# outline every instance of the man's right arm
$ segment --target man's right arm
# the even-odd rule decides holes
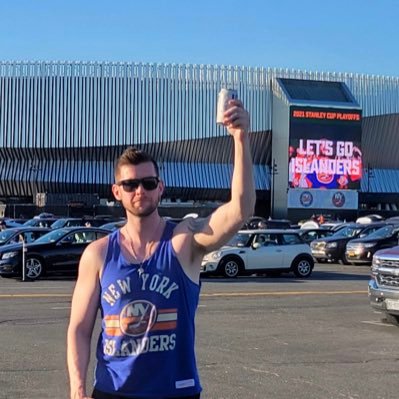
[[[79,273],[72,300],[70,320],[68,331],[67,359],[70,383],[70,399],[80,399],[89,398],[86,394],[86,376],[90,358],[90,348],[91,338],[99,304],[100,291],[99,280],[99,276],[103,261],[104,248],[109,238],[105,238],[94,242],[88,246],[82,255],[79,267]]]

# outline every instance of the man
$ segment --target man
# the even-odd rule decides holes
[[[82,255],[78,278],[73,296],[70,322],[68,330],[68,364],[72,399],[88,398],[86,391],[86,375],[89,362],[91,336],[98,308],[101,307],[102,329],[97,348],[97,362],[94,391],[91,397],[98,399],[145,398],[162,399],[169,398],[192,399],[199,398],[201,389],[194,355],[194,318],[199,298],[200,284],[199,279],[201,262],[205,253],[217,249],[231,238],[253,212],[255,200],[251,153],[248,140],[249,116],[239,100],[231,100],[224,116],[224,124],[234,141],[234,168],[231,191],[231,200],[221,206],[205,219],[188,218],[176,225],[161,218],[158,212],[158,205],[164,190],[164,183],[159,179],[157,164],[149,155],[133,148],[127,149],[117,161],[115,171],[115,183],[112,187],[114,197],[124,205],[127,216],[127,224],[109,236],[91,243]]]

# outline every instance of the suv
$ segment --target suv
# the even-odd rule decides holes
[[[399,325],[399,246],[395,246],[390,248],[377,251],[374,255],[372,260],[371,277],[368,286],[368,293],[371,307],[384,312],[386,320],[394,324]]]
[[[350,263],[357,264],[371,264],[373,255],[378,250],[395,246],[398,244],[399,234],[399,225],[392,225],[388,224],[369,235],[367,237],[350,240],[346,246],[346,258]]]
[[[344,264],[349,264],[345,253],[346,245],[347,243],[354,238],[361,237],[365,237],[372,232],[373,232],[385,225],[382,223],[372,223],[368,225],[355,223],[352,223],[336,231],[333,235],[312,241],[310,245],[312,254],[316,261],[321,263],[328,261],[336,262],[340,261]]]
[[[230,278],[234,278],[240,274],[248,274],[260,272],[271,274],[275,276],[285,272],[293,272],[298,278],[306,278],[310,276],[314,266],[314,262],[309,247],[300,237],[297,232],[278,229],[260,229],[256,230],[241,230],[224,246],[218,250],[209,253],[204,256],[201,269],[202,273],[211,274],[220,274]]]

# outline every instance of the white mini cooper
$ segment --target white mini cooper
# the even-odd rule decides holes
[[[314,266],[314,262],[309,245],[302,240],[297,232],[290,230],[264,229],[266,230],[241,230],[224,246],[218,250],[208,253],[203,257],[201,272],[205,274],[223,275],[230,278],[240,275],[256,273],[264,273],[276,276],[285,272],[293,272],[298,278],[306,278],[310,276]]]

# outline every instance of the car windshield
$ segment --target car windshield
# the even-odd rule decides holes
[[[367,238],[371,239],[378,238],[385,238],[391,236],[392,233],[395,227],[392,225],[389,225],[382,227],[379,229],[368,235]]]
[[[243,247],[247,246],[251,236],[250,234],[242,233],[238,233],[231,239],[230,239],[226,245],[229,246]]]
[[[348,237],[346,238],[354,237],[360,233],[361,229],[362,228],[359,228],[347,226],[339,230],[335,233],[334,233],[332,237]]]
[[[100,227],[106,229],[111,230],[115,230],[115,229],[123,227],[126,223],[126,221],[119,221],[117,222],[112,222],[101,225]]]
[[[69,232],[69,230],[65,229],[56,229],[58,230],[52,231],[42,236],[35,241],[35,243],[49,243],[57,241]]]
[[[11,237],[14,235],[14,231],[9,230],[5,230],[0,233],[0,243],[5,243]]]
[[[37,219],[31,219],[29,220],[24,223],[23,222],[23,226],[36,226],[37,224]]]
[[[57,220],[53,223],[52,223],[50,227],[53,229],[57,229],[63,227],[64,227],[65,223],[66,223],[66,219],[59,219]]]

